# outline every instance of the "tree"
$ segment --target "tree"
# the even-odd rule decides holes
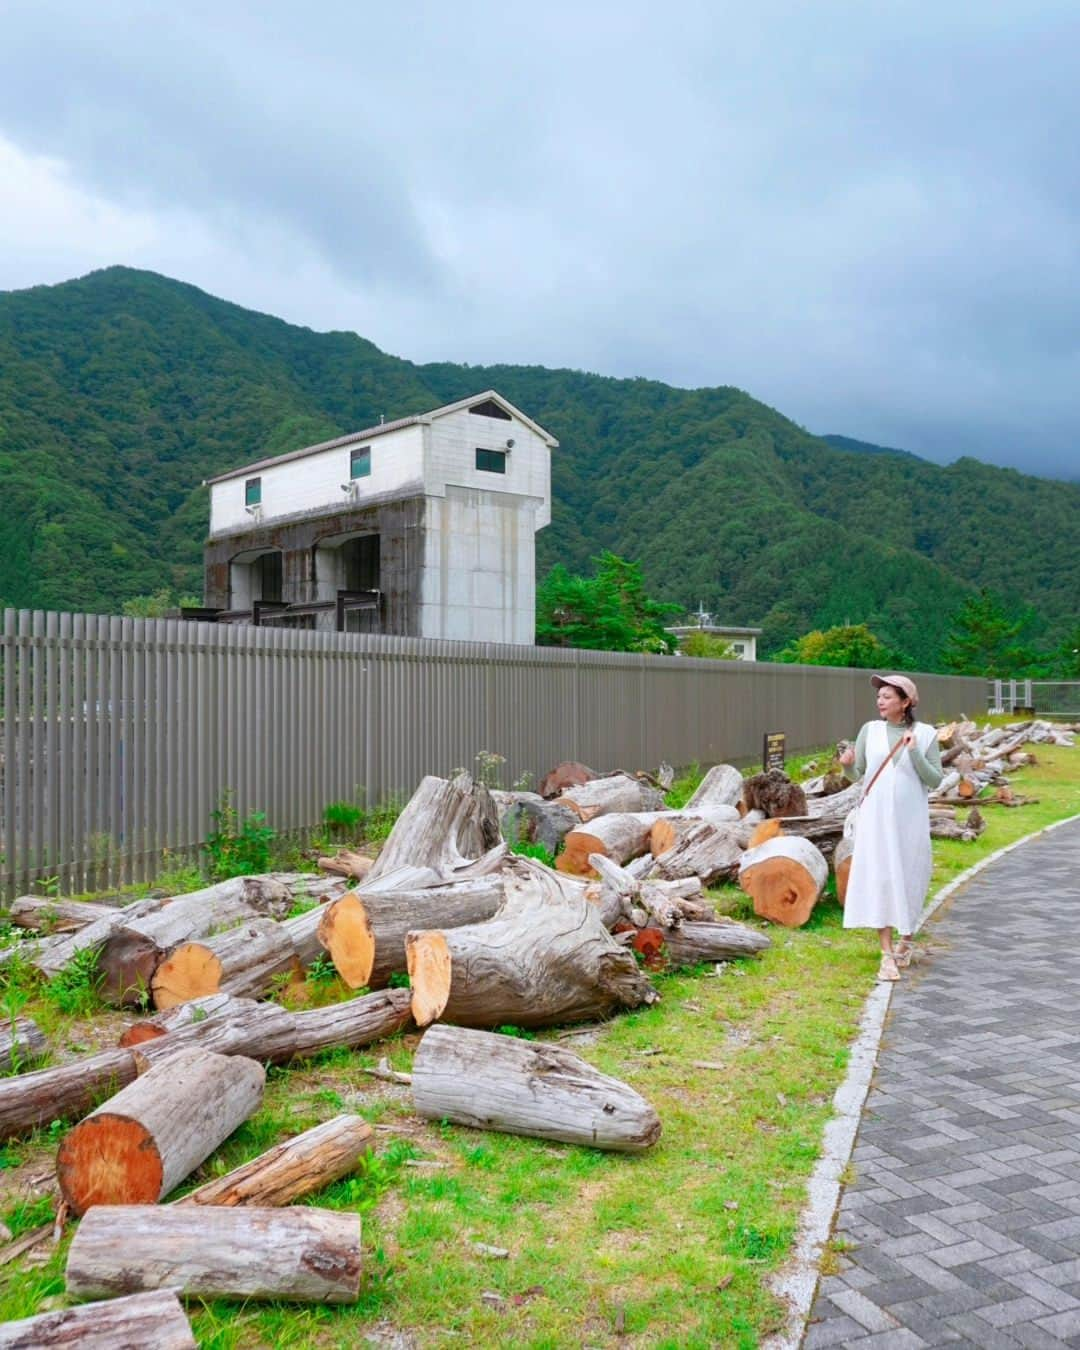
[[[690,632],[682,638],[679,649],[683,655],[690,657],[725,660],[738,660],[738,656],[732,644],[721,637],[698,630]]]
[[[954,617],[951,631],[942,650],[942,662],[946,669],[955,674],[983,675],[991,678],[1014,677],[1024,672],[1034,661],[1033,653],[1018,641],[1025,618],[1010,618],[1001,599],[985,587],[965,602]]]
[[[603,650],[669,653],[675,650],[675,640],[664,628],[678,608],[656,602],[646,595],[640,564],[605,551],[593,559],[597,574],[591,578],[573,575],[561,564],[556,565],[544,580],[537,595],[537,644]]]
[[[122,613],[125,617],[140,618],[159,618],[166,617],[168,613],[181,607],[189,607],[198,606],[201,602],[197,597],[182,595],[176,596],[170,588],[163,588],[153,593],[135,596],[122,603]]]
[[[865,624],[839,626],[824,630],[814,630],[791,642],[777,654],[775,659],[784,662],[838,667],[877,668],[897,663],[889,650]]]

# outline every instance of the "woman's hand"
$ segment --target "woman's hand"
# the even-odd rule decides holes
[[[849,746],[843,750],[839,756],[839,761],[842,766],[849,767],[855,764],[856,753],[854,746]]]
[[[902,746],[909,747],[915,744],[915,736],[913,732],[909,731],[902,737]]]

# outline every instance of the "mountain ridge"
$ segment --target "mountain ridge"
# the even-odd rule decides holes
[[[12,507],[0,522],[0,599],[23,607],[114,610],[125,598],[160,588],[198,589],[207,507],[203,479],[246,462],[431,408],[494,386],[562,442],[553,459],[553,523],[537,537],[538,576],[558,560],[580,571],[602,547],[641,560],[652,591],[691,608],[701,600],[727,622],[764,627],[765,651],[814,626],[864,621],[923,668],[933,668],[951,616],[974,587],[990,584],[1015,609],[1032,604],[1034,635],[1050,643],[1074,618],[1080,583],[1080,488],[964,459],[943,467],[906,452],[834,436],[821,439],[732,385],[696,389],[538,366],[415,364],[348,332],[319,333],[234,304],[158,274],[118,267],[52,286],[0,294],[0,491]],[[996,547],[1001,521],[1023,517],[1027,530]]]

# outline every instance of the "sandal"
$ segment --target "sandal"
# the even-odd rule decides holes
[[[878,982],[895,982],[900,980],[900,974],[895,957],[892,952],[883,952],[877,976]]]
[[[893,953],[898,970],[903,970],[910,967],[913,955],[913,943],[910,939],[901,938],[895,948]]]

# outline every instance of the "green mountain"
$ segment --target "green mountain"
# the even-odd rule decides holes
[[[923,668],[934,668],[951,616],[973,587],[992,586],[1016,609],[1031,605],[1034,638],[1051,647],[1075,620],[1080,584],[1080,486],[1046,481],[964,459],[944,468],[907,454],[835,438],[830,445],[734,387],[683,390],[643,379],[622,380],[542,367],[415,364],[386,354],[353,333],[315,333],[238,307],[156,274],[112,267],[75,281],[0,296],[0,601],[22,607],[113,611],[127,598],[166,586],[197,593],[208,506],[201,479],[251,460],[495,387],[555,434],[553,524],[538,537],[538,571],[559,560],[581,570],[601,547],[641,561],[652,592],[690,607],[702,602],[729,623],[764,626],[766,651],[811,628],[864,621]]]

